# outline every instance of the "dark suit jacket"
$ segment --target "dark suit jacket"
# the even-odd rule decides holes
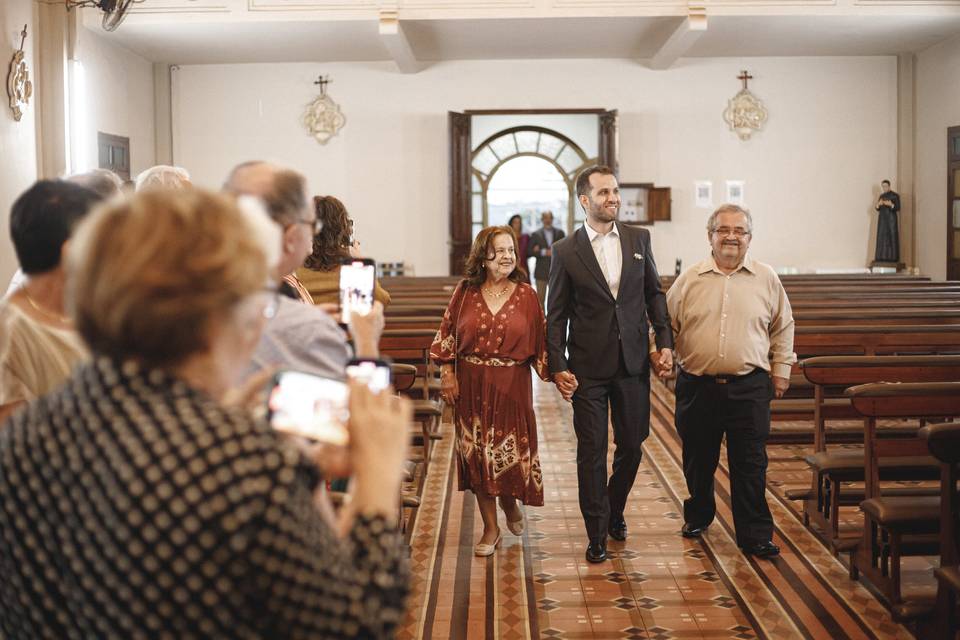
[[[600,379],[612,377],[618,369],[618,351],[622,350],[625,367],[630,375],[645,373],[649,366],[648,317],[655,329],[657,349],[674,346],[664,291],[661,287],[651,247],[649,232],[643,228],[624,225],[618,222],[617,227],[621,237],[622,267],[618,297],[614,298],[604,278],[585,230],[581,227],[568,238],[553,245],[553,258],[549,276],[547,328],[547,343],[550,372],[555,373],[569,369],[578,377]]]
[[[543,227],[530,235],[530,239],[528,247],[530,252],[536,259],[534,273],[534,278],[538,280],[547,280],[549,276],[551,261],[550,256],[540,256],[539,251],[548,247]],[[554,244],[565,237],[565,233],[557,227],[553,227],[553,242]]]

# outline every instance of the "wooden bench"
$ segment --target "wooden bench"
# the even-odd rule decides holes
[[[863,491],[843,486],[864,481],[864,463],[862,450],[828,451],[827,421],[861,419],[848,397],[833,397],[847,387],[874,382],[929,382],[960,381],[960,355],[954,356],[831,356],[806,359],[799,364],[805,377],[814,385],[814,415],[813,430],[814,452],[805,458],[812,470],[812,486],[808,492],[787,492],[790,498],[804,498],[804,523],[816,526],[815,530],[835,553],[848,547],[839,535],[839,510],[842,505],[858,505],[863,499]],[[928,463],[907,458],[897,458],[881,463],[881,480],[896,480],[918,474],[928,477],[936,477]],[[915,437],[916,426],[906,426],[891,433],[882,433],[886,437]],[[904,490],[902,494],[922,494],[930,492]]]
[[[960,382],[936,383],[873,383],[852,387],[846,391],[855,409],[864,417],[865,500],[860,504],[864,517],[863,537],[852,558],[851,578],[860,574],[876,587],[892,610],[895,620],[908,620],[930,611],[932,603],[921,598],[904,602],[901,592],[901,558],[906,555],[926,555],[937,552],[940,514],[939,495],[926,498],[883,496],[880,487],[880,458],[929,455],[926,442],[920,439],[893,441],[877,438],[876,424],[879,419],[907,417],[932,420],[960,416]]]

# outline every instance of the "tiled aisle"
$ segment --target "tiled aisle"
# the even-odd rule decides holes
[[[535,402],[541,435],[540,448],[546,486],[545,507],[527,509],[527,528],[522,539],[508,533],[501,517],[504,541],[494,558],[473,558],[472,548],[481,528],[472,494],[457,491],[452,459],[452,438],[446,436],[436,449],[412,540],[413,589],[408,616],[399,638],[660,638],[910,638],[903,628],[890,622],[885,610],[862,587],[846,579],[846,571],[803,529],[795,515],[770,494],[783,557],[773,562],[746,560],[733,543],[725,473],[718,474],[719,518],[703,542],[685,540],[677,534],[682,523],[679,506],[685,490],[679,463],[679,447],[672,427],[672,397],[663,387],[655,386],[652,435],[646,442],[643,462],[625,514],[630,532],[626,543],[609,542],[612,560],[594,566],[584,560],[585,535],[577,501],[575,445],[570,408],[551,386],[535,380]]]

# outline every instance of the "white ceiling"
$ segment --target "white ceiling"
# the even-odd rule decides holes
[[[392,60],[381,39],[376,20],[221,21],[213,14],[205,17],[209,22],[188,21],[141,22],[132,16],[113,33],[100,33],[150,60],[182,64],[272,62],[374,61]],[[646,17],[532,18],[403,21],[414,55],[421,61],[472,59],[626,58],[641,59],[652,57],[683,19],[674,16]],[[709,16],[707,30],[687,54],[691,57],[862,55],[888,55],[921,50],[960,32],[960,9],[954,15],[796,16]]]

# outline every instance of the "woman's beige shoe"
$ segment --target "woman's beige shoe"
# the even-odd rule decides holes
[[[502,538],[502,532],[498,534],[498,535],[495,541],[491,544],[477,543],[474,550],[475,556],[482,557],[488,557],[494,554],[497,547],[500,543]]]
[[[523,509],[517,505],[517,507],[520,512],[520,518],[517,520],[510,520],[508,515],[507,518],[507,529],[513,534],[518,536],[522,535],[524,528]],[[503,503],[501,499],[500,504],[501,509],[503,509]],[[504,509],[505,514],[506,516],[506,511]]]

